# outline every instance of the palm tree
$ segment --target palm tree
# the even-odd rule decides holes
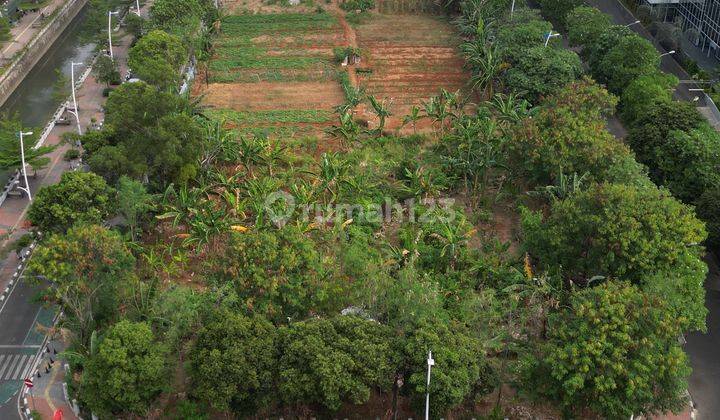
[[[382,135],[387,117],[392,115],[389,109],[389,105],[386,98],[379,102],[374,96],[370,95],[368,98],[375,114],[379,119],[379,124],[376,133],[379,137]]]

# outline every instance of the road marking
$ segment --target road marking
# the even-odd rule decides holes
[[[28,348],[30,349],[35,348],[39,348],[42,346],[38,345],[0,345],[0,349],[23,349]],[[1,358],[0,361],[2,360]]]
[[[20,379],[24,379],[29,377],[34,364],[35,355],[31,355],[26,367],[23,371],[22,376]]]
[[[42,311],[42,307],[38,309],[38,310],[27,333],[23,341],[23,344],[27,341],[30,334],[34,331],[37,321],[37,319]]]
[[[10,379],[15,379],[19,378],[19,375],[23,369],[24,367],[25,369],[29,356],[27,355],[23,355],[18,363],[16,368],[13,374]]]
[[[0,365],[1,365],[3,360],[5,359],[6,355],[0,355]]]
[[[19,357],[21,355],[11,355],[10,357],[0,371],[0,380],[5,372],[5,369],[10,368],[7,373],[9,375],[10,371],[12,371],[12,366],[14,366],[15,362]],[[10,379],[6,377],[5,376],[4,380]]]

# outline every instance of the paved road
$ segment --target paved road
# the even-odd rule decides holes
[[[686,350],[689,354],[693,372],[690,378],[689,388],[692,396],[696,403],[698,411],[697,419],[702,420],[720,419],[720,273],[717,258],[711,256],[708,260],[710,273],[706,281],[706,306],[709,311],[706,334],[698,333],[689,334],[687,338]]]

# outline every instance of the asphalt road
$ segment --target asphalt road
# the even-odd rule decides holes
[[[690,361],[693,371],[689,381],[689,389],[692,397],[696,404],[698,412],[697,420],[707,420],[720,418],[720,304],[720,269],[716,258],[710,255],[708,262],[710,273],[706,281],[706,306],[710,312],[707,321],[707,334],[693,333],[686,336],[687,342],[685,348],[690,357]]]
[[[16,395],[20,388],[24,377],[30,373],[35,354],[39,351],[42,340],[42,335],[35,332],[35,326],[39,321],[40,316],[45,312],[39,304],[33,302],[33,298],[40,289],[22,280],[17,282],[0,310],[0,419],[18,419]]]

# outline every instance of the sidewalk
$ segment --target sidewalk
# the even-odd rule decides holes
[[[25,47],[41,29],[44,23],[36,27],[32,26],[40,21],[41,15],[44,15],[46,18],[63,5],[68,0],[53,0],[51,3],[39,12],[31,12],[21,18],[11,30],[11,40],[2,44],[2,51],[0,51],[0,66],[3,66],[10,62],[18,52],[25,48]]]
[[[36,373],[32,379],[34,384],[32,391],[24,394],[20,404],[21,409],[27,409],[38,412],[42,419],[52,419],[57,409],[62,411],[64,420],[74,420],[78,419],[69,403],[66,399],[66,392],[63,388],[66,372],[63,361],[58,357],[64,349],[62,342],[58,341],[50,341],[47,346],[43,351],[42,357],[38,367],[39,378]]]

